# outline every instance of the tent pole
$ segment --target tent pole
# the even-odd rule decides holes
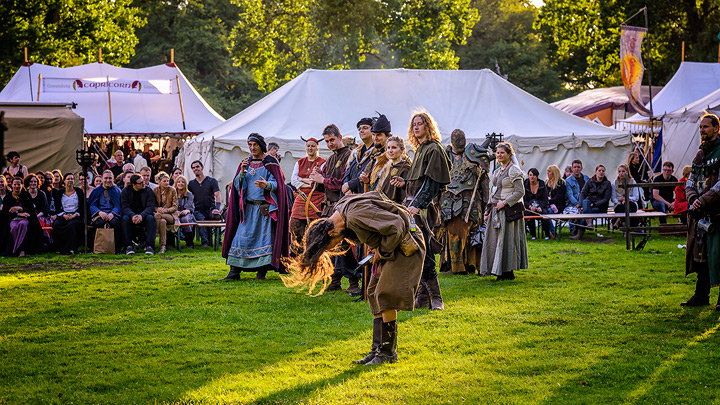
[[[108,99],[109,117],[109,124],[111,131],[112,129],[112,117],[111,100],[110,91],[109,80],[109,76],[106,76],[107,90]]]
[[[103,63],[102,60],[102,51],[100,47],[98,50],[98,61],[99,63]]]
[[[28,52],[27,47],[24,47],[24,62],[27,63],[28,63]]]
[[[176,76],[176,80],[178,92],[180,106],[182,121],[184,131],[186,128],[184,113],[183,104],[182,100],[180,87],[179,82],[179,78],[177,74]]]
[[[170,63],[174,63],[174,48],[171,48],[171,56],[170,56],[171,58]]]
[[[682,41],[681,54],[681,62],[684,62],[685,58],[685,41]]]
[[[36,101],[39,101],[40,90],[41,84],[41,72],[38,76],[38,81],[37,96]]]

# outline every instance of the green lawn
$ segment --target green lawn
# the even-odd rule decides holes
[[[365,303],[354,303],[344,293],[336,292],[313,298],[284,287],[277,274],[270,274],[267,281],[255,281],[252,273],[244,274],[239,282],[217,282],[227,271],[218,253],[210,249],[173,251],[163,256],[43,256],[0,261],[0,403],[481,403],[700,403],[720,401],[718,318],[713,306],[687,310],[678,305],[692,294],[695,276],[684,278],[684,238],[654,236],[643,251],[626,252],[622,238],[602,240],[590,235],[585,242],[530,241],[530,269],[518,272],[516,281],[497,282],[490,278],[442,275],[440,281],[447,310],[432,312],[425,309],[399,315],[399,363],[371,368],[349,364],[367,353],[371,337],[371,317]]]

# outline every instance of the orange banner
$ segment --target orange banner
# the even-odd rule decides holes
[[[626,26],[621,26],[620,56],[620,60],[622,80],[628,96],[629,101],[636,111],[643,116],[651,116],[652,112],[645,107],[642,100],[641,89],[644,72],[644,67],[641,56],[641,50],[642,42],[647,32],[646,28]]]

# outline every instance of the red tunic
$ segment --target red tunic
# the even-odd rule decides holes
[[[318,156],[314,161],[310,162],[307,157],[302,158],[298,160],[299,178],[308,178],[314,167],[319,167],[327,160]],[[305,200],[298,195],[295,199],[292,209],[291,218],[300,219],[306,219],[305,210]],[[320,210],[324,199],[324,193],[316,188],[311,197],[311,202]],[[312,219],[316,219],[320,217],[314,210],[311,205],[308,210],[309,218]],[[306,194],[308,196],[312,189],[310,186],[304,186],[299,189]]]

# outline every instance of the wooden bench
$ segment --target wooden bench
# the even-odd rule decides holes
[[[210,220],[206,221],[197,221],[197,228],[209,228],[212,234],[213,247],[217,251],[221,244],[221,238],[224,232],[225,225],[225,221],[221,220]]]
[[[614,219],[625,219],[626,215],[625,213],[617,213],[612,212],[608,213],[591,213],[569,214],[552,214],[536,215],[524,217],[530,219],[541,219],[554,220],[558,231],[558,241],[560,238],[561,230],[568,221],[577,220],[589,220],[593,221],[598,219],[609,222]],[[672,216],[661,212],[649,211],[639,211],[637,212],[628,214],[629,218],[651,219]],[[649,228],[647,227],[642,227],[642,229]],[[636,227],[631,229],[640,229]]]

